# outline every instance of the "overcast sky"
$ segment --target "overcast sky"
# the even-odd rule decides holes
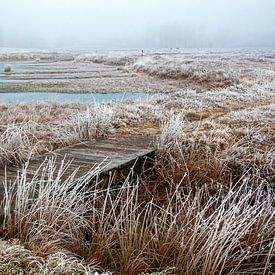
[[[125,48],[182,47],[275,47],[275,0],[0,0],[0,46],[4,47],[90,49],[102,48],[106,49]]]

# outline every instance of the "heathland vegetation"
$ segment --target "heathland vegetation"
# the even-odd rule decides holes
[[[141,57],[136,54],[113,56],[79,55],[65,61],[90,66],[95,63],[99,66],[117,68],[129,80],[125,85],[136,85],[135,81],[143,79],[143,84],[153,79],[158,83],[157,91],[168,83],[175,86],[168,93],[144,100],[85,105],[77,104],[40,103],[24,104],[0,104],[0,166],[24,162],[33,155],[90,139],[134,133],[156,135],[154,166],[138,175],[131,174],[121,182],[114,182],[107,188],[96,178],[101,166],[95,168],[81,179],[76,179],[74,173],[64,181],[60,176],[70,163],[58,168],[53,159],[46,160],[32,180],[26,179],[27,164],[14,182],[10,182],[8,178],[2,183],[0,232],[2,239],[0,243],[0,274],[7,274],[89,274],[101,273],[126,274],[272,274],[275,269],[275,108],[274,100],[275,74],[275,56],[273,51],[245,53],[240,52],[161,55],[154,53]],[[37,57],[38,53],[23,53],[27,60]],[[95,185],[87,187],[91,179]]]

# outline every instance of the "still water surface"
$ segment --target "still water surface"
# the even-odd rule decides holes
[[[92,103],[97,102],[101,103],[105,102],[116,101],[135,100],[148,99],[152,98],[154,95],[146,93],[129,92],[123,93],[108,93],[104,94],[100,93],[64,93],[30,92],[21,92],[17,93],[13,92],[9,92],[5,93],[0,93],[0,103],[22,103],[39,102],[43,102],[50,101],[62,103]]]

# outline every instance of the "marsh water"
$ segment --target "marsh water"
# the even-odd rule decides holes
[[[22,92],[18,93],[12,92],[5,93],[0,93],[0,103],[20,103],[41,102],[45,102],[49,101],[63,103],[88,103],[86,104],[98,102],[100,103],[114,101],[139,100],[152,98],[153,95],[146,93],[129,92],[125,93],[108,93],[104,94],[100,93],[60,93],[38,92]]]
[[[93,93],[93,91],[87,91],[70,93],[55,91],[51,86],[52,82],[57,82],[62,85],[63,81],[71,81],[71,82],[98,77],[102,77],[102,75],[93,75],[94,72],[89,70],[89,67],[86,66],[78,68],[76,64],[68,62],[29,62],[19,61],[17,62],[0,62],[0,103],[20,103],[41,102],[52,101],[50,102],[71,103],[88,103],[86,104],[97,102],[101,103],[104,102],[148,99],[154,96],[151,94],[133,91],[125,92],[115,92],[111,91],[108,93]],[[40,92],[34,90],[42,84],[47,88],[47,85],[52,88],[51,91]],[[9,74],[4,72],[4,68],[6,64],[10,64],[12,70]],[[17,88],[22,88],[23,83],[27,85],[27,92],[26,92]],[[12,90],[15,86],[16,90]],[[38,86],[33,86],[33,84]]]

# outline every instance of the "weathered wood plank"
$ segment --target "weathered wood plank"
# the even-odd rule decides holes
[[[105,140],[103,139],[89,141],[65,147],[52,152],[47,153],[43,155],[34,157],[33,159],[28,162],[28,169],[27,178],[31,179],[41,165],[46,159],[53,158],[55,159],[56,175],[60,166],[65,162],[70,162],[70,164],[62,178],[64,179],[69,176],[76,169],[78,169],[77,177],[81,177],[90,171],[90,169],[97,165],[101,164],[103,168],[102,171],[102,175],[108,175],[116,170],[118,175],[127,175],[134,164],[138,167],[142,166],[146,157],[152,157],[154,153],[154,147],[153,145],[154,137],[150,136],[133,135],[129,136],[117,136]],[[12,165],[4,168],[0,169],[0,198],[3,191],[2,182],[6,179],[11,182],[15,180],[18,174],[22,169],[22,165]]]

